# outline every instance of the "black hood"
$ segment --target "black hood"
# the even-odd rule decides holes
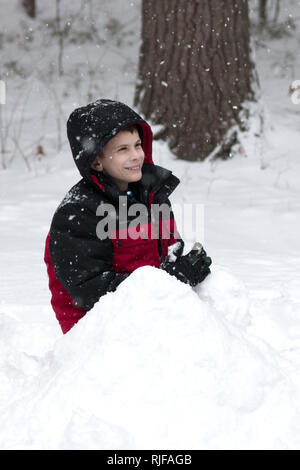
[[[100,99],[83,107],[78,108],[73,111],[70,116],[67,123],[67,133],[75,163],[81,175],[85,178],[90,179],[90,168],[92,163],[95,158],[101,151],[107,142],[113,137],[122,129],[133,124],[137,124],[142,132],[142,145],[145,155],[145,162],[152,163],[152,132],[150,126],[136,113],[128,106],[120,102],[114,101],[107,99]]]

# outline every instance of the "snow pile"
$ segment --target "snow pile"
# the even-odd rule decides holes
[[[252,322],[249,312],[250,300],[244,285],[221,267],[214,267],[211,275],[194,290],[162,271],[151,267],[137,269],[113,294],[108,294],[66,335],[60,338],[48,352],[39,355],[28,355],[14,349],[14,338],[20,337],[8,317],[2,316],[1,335],[7,339],[2,342],[1,377],[2,387],[0,448],[5,449],[154,449],[283,448],[293,448],[300,442],[300,414],[298,410],[300,385],[299,375],[293,367],[268,345],[247,331]]]

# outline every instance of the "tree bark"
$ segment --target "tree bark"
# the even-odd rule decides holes
[[[35,0],[22,0],[22,4],[26,12],[30,17],[35,18],[36,16],[36,7]]]
[[[191,160],[203,160],[221,144],[221,152],[225,158],[236,138],[235,134],[225,142],[225,136],[228,130],[237,123],[241,129],[246,125],[240,120],[239,115],[243,102],[254,99],[251,83],[253,76],[254,66],[250,59],[248,5],[246,0],[142,0],[142,41],[139,60],[139,70],[135,96],[135,105],[143,115],[154,123],[163,125],[157,137],[166,139],[173,153],[180,158]]]
[[[259,3],[259,19],[260,27],[263,28],[264,28],[267,22],[267,0],[260,0]]]

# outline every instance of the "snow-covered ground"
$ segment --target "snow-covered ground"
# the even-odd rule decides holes
[[[42,142],[48,155],[29,172],[19,156],[8,170],[0,171],[0,208],[1,230],[0,259],[0,449],[249,449],[300,449],[300,242],[299,238],[300,182],[300,157],[299,153],[300,105],[292,102],[288,92],[291,83],[300,78],[300,23],[290,37],[263,41],[256,47],[256,61],[261,84],[265,120],[264,135],[258,138],[246,135],[237,156],[228,161],[187,163],[174,158],[164,143],[154,142],[154,159],[159,165],[168,167],[182,180],[172,197],[179,225],[183,224],[182,203],[202,204],[204,209],[204,228],[199,236],[213,262],[211,275],[197,288],[192,289],[157,269],[146,267],[137,270],[112,294],[107,295],[64,337],[51,309],[43,256],[44,243],[54,210],[66,192],[79,178],[65,140],[56,155],[53,143],[58,135],[54,116]],[[116,63],[112,52],[109,56],[114,68],[110,81],[106,67],[101,97],[117,98],[132,105],[135,66],[120,90],[124,69],[123,57]],[[29,124],[42,113],[44,101],[36,99],[40,90],[37,86],[31,98],[35,106],[26,109]],[[290,8],[282,8],[282,15],[299,16],[300,1],[289,0]],[[70,93],[67,97],[64,111],[68,114],[78,102]],[[198,237],[188,232],[185,236],[187,250]],[[132,61],[138,51],[138,42],[129,52]],[[39,127],[35,128],[25,142],[32,143]],[[139,2],[134,1],[131,8],[137,10]]]

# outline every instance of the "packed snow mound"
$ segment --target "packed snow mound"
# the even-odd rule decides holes
[[[6,449],[143,449],[293,448],[299,443],[299,413],[298,409],[300,384],[299,378],[281,357],[264,342],[246,331],[250,322],[249,301],[245,287],[233,276],[222,268],[214,267],[210,276],[194,290],[159,269],[145,266],[135,271],[119,287],[116,292],[105,295],[89,313],[64,336],[57,341],[54,348],[37,361],[32,358],[26,360],[34,362],[34,368],[22,366],[23,373],[28,369],[28,376],[23,378],[22,387],[10,397],[10,402],[2,403],[0,447]]]

